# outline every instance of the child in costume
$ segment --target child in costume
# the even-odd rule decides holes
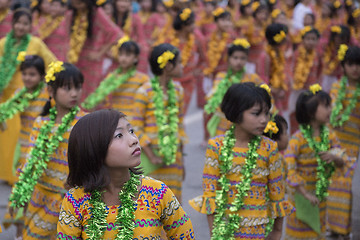
[[[170,189],[163,182],[142,175],[139,168],[141,152],[139,141],[131,125],[124,114],[115,110],[104,109],[92,113],[82,118],[74,127],[70,135],[68,156],[70,173],[67,182],[72,187],[65,196],[63,201],[58,224],[58,239],[160,239],[162,228],[166,232],[168,239],[195,239],[191,221]]]
[[[170,44],[160,44],[154,48],[150,56],[149,60],[152,71],[155,76],[151,80],[140,87],[135,96],[135,101],[133,123],[137,133],[138,132],[140,144],[143,148],[142,165],[146,174],[162,181],[171,189],[181,203],[182,189],[182,183],[184,175],[183,146],[187,140],[184,128],[183,121],[184,113],[183,90],[179,83],[173,82],[172,78],[181,77],[182,73],[182,69],[181,58],[179,50]]]
[[[204,194],[190,201],[190,205],[199,212],[207,215],[212,239],[265,239],[268,233],[270,239],[280,240],[282,229],[283,218],[296,210],[284,198],[285,188],[282,178],[283,163],[279,157],[277,143],[262,135],[269,119],[269,112],[271,104],[270,88],[266,85],[259,87],[250,82],[234,84],[228,89],[221,104],[221,110],[233,125],[224,135],[209,139],[203,175],[203,186]]]
[[[342,66],[344,74],[342,78],[333,84],[330,93],[333,100],[333,110],[330,119],[330,123],[339,139],[341,146],[345,148],[351,160],[346,163],[344,171],[336,171],[329,187],[329,196],[327,199],[328,221],[328,225],[333,234],[337,237],[343,237],[343,239],[350,239],[351,227],[352,201],[352,179],[354,175],[355,165],[358,160],[360,145],[360,55],[360,48],[356,46],[348,47],[345,45],[340,45],[338,56]]]
[[[129,39],[129,37],[125,36],[118,41],[116,48],[116,52],[118,56],[118,61],[119,63],[118,68],[111,73],[102,81],[97,89],[85,99],[82,105],[85,109],[92,109],[100,104],[101,107],[112,108],[122,112],[130,118],[133,116],[135,97],[136,92],[140,86],[149,81],[148,76],[136,70],[136,67],[139,59],[140,49],[137,43]],[[102,102],[104,106],[101,106]]]
[[[50,98],[46,104],[40,117],[35,120],[30,136],[29,153],[24,166],[21,170],[18,182],[14,185],[10,198],[11,206],[15,211],[24,208],[25,214],[25,225],[23,235],[23,239],[37,239],[54,238],[56,235],[56,228],[59,216],[61,202],[66,192],[65,182],[68,175],[67,150],[68,144],[68,140],[71,129],[74,125],[84,114],[78,106],[81,96],[83,80],[82,74],[75,66],[68,63],[58,62],[52,62],[45,78],[48,85],[48,90]],[[54,99],[56,105],[51,108],[51,103],[50,99]]]
[[[12,12],[10,8],[10,6],[11,0],[4,0],[6,1],[1,1],[0,6],[0,38],[1,38],[5,37],[7,33],[11,31],[12,25]]]
[[[294,205],[296,200],[299,205],[295,206],[297,212],[289,216],[286,223],[286,234],[285,239],[325,239],[326,223],[326,199],[330,178],[336,168],[342,168],[346,157],[340,147],[334,131],[330,131],[326,125],[329,121],[331,112],[331,98],[326,92],[322,91],[319,84],[311,85],[309,90],[302,92],[299,97],[296,104],[296,118],[300,126],[300,130],[293,134],[289,142],[289,145],[285,152],[285,160],[288,172],[287,181],[289,189],[289,200]],[[305,209],[299,207],[310,205],[314,207],[311,214],[315,214],[318,210],[318,215],[308,215],[310,219],[301,217],[302,213],[308,214]]]

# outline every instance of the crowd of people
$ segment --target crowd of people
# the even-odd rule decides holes
[[[212,240],[234,239],[305,240],[322,240],[329,234],[334,239],[345,240],[351,238],[352,181],[360,150],[360,7],[357,1],[343,0],[227,0],[32,0],[27,8],[7,0],[0,0],[0,179],[13,186],[3,227],[16,226],[16,239],[196,239],[189,215],[181,207],[185,203],[207,216]],[[200,145],[206,149],[203,177],[203,194],[186,203],[182,201],[182,184],[185,175],[183,147],[188,141],[183,124],[192,95],[196,95],[197,107],[203,109],[203,141]]]

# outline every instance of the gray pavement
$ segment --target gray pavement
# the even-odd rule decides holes
[[[202,194],[201,181],[205,153],[205,149],[200,147],[203,138],[202,117],[202,111],[196,108],[195,103],[195,97],[193,97],[189,110],[185,119],[186,132],[187,132],[189,139],[189,143],[186,145],[184,150],[187,155],[185,157],[185,162],[186,176],[183,185],[183,207],[190,217],[193,224],[196,237],[197,240],[206,240],[210,239],[208,226],[206,216],[197,212],[190,207],[188,200]],[[360,240],[360,164],[358,164],[355,175],[353,187],[354,196],[353,203],[353,240]],[[11,188],[5,184],[0,182],[0,221],[1,223],[5,213],[8,198]],[[15,235],[15,231],[14,226],[4,231],[3,225],[2,224],[3,233],[0,233],[0,240],[13,240]]]

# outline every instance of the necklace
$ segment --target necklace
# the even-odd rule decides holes
[[[175,86],[172,80],[170,80],[167,87],[168,99],[168,104],[167,109],[165,109],[164,100],[164,95],[163,91],[160,86],[158,77],[156,77],[151,79],[151,86],[154,93],[153,100],[155,108],[154,113],[156,120],[156,124],[158,128],[159,150],[160,155],[163,156],[163,162],[167,165],[173,164],[176,160],[176,153],[178,149],[179,140],[177,136],[178,132],[178,128],[179,116],[178,118],[179,109],[177,105],[176,92]]]
[[[245,70],[243,69],[235,74],[236,75],[233,75],[232,70],[229,68],[226,75],[224,79],[221,80],[212,96],[207,103],[204,108],[204,109],[208,115],[209,114],[214,113],[221,103],[226,92],[230,86],[234,83],[240,83],[244,74]]]
[[[79,56],[81,52],[85,42],[87,38],[87,32],[88,26],[89,24],[87,19],[86,18],[87,14],[86,12],[81,14],[79,12],[75,18],[74,25],[72,26],[72,30],[70,38],[70,49],[68,52],[68,56],[67,56],[69,63],[73,63],[74,64],[78,62]]]
[[[82,104],[82,107],[86,109],[91,109],[95,107],[107,96],[118,88],[130,78],[135,75],[136,69],[134,68],[130,69],[130,70],[123,74],[120,73],[122,72],[121,68],[118,68],[115,72],[110,74],[106,79],[102,81],[97,89],[86,98]]]
[[[29,93],[27,88],[25,88],[21,89],[18,93],[8,100],[0,105],[0,123],[4,122],[8,119],[14,118],[12,117],[19,112],[23,112],[29,105],[30,101],[31,101],[37,98],[43,89],[45,84],[43,83],[45,82],[40,82],[36,89],[31,93]]]
[[[0,93],[7,87],[13,76],[19,63],[17,59],[18,54],[22,51],[26,51],[28,46],[31,39],[31,36],[28,34],[22,37],[19,44],[16,43],[16,38],[15,40],[13,29],[11,32],[6,35],[6,37],[3,56],[0,59]]]
[[[72,108],[62,119],[62,122],[52,136],[49,136],[54,127],[57,114],[56,108],[54,107],[50,109],[49,121],[44,123],[40,129],[39,134],[36,139],[35,146],[31,149],[30,156],[25,167],[19,177],[19,181],[15,185],[12,190],[10,197],[11,206],[16,208],[23,207],[27,203],[28,203],[32,195],[34,188],[44,171],[47,167],[47,163],[50,161],[50,157],[63,139],[63,135],[68,129],[71,123],[80,109],[77,107]]]
[[[343,105],[343,101],[345,100],[346,94],[346,86],[348,81],[347,77],[343,76],[340,82],[340,88],[338,92],[338,95],[335,102],[335,105],[331,114],[330,121],[331,125],[334,127],[342,127],[344,123],[344,122],[348,121],[351,113],[355,107],[358,101],[358,97],[360,96],[360,85],[358,82],[356,85],[356,89],[353,94],[347,106],[342,113],[341,115],[340,113],[342,109],[343,111],[344,106]]]
[[[9,10],[7,7],[6,10],[2,11],[1,10],[0,17],[0,23],[3,21],[8,14]]]
[[[212,74],[218,65],[224,51],[226,47],[227,41],[229,37],[229,34],[225,32],[222,33],[220,39],[218,39],[217,35],[217,31],[214,31],[211,36],[210,40],[207,46],[208,46],[207,55],[209,63],[208,67],[203,70],[204,74],[207,75]]]
[[[333,74],[333,73],[337,67],[339,63],[339,61],[336,54],[333,54],[333,44],[330,44],[326,49],[324,56],[324,67],[325,65],[324,73],[325,75],[329,75]]]
[[[319,155],[320,152],[324,152],[328,151],[330,146],[329,141],[329,129],[325,126],[321,126],[320,131],[320,142],[316,142],[313,136],[313,131],[310,125],[300,125],[299,127],[301,132],[308,143],[309,147],[315,152],[316,159],[318,164],[317,168],[316,197],[321,201],[325,200],[325,199],[328,194],[328,187],[330,183],[330,179],[335,169],[334,164],[328,164],[324,161],[322,161]]]
[[[182,65],[185,67],[187,64],[192,54],[193,48],[195,41],[195,39],[194,34],[190,34],[187,40],[185,45],[180,49],[182,54]],[[176,36],[176,32],[172,29],[169,34],[170,43],[174,46],[179,48],[180,44],[180,39]]]
[[[293,88],[294,90],[298,90],[303,89],[304,86],[308,78],[311,69],[314,63],[314,61],[316,54],[314,50],[311,51],[311,53],[308,53],[304,47],[300,46],[298,52],[299,50],[299,54],[296,60],[296,65],[294,71],[294,79]]]
[[[54,18],[50,16],[46,16],[45,22],[40,26],[39,31],[39,36],[41,40],[45,39],[49,36],[59,27],[60,23],[64,20],[64,16],[59,16]]]
[[[278,53],[272,46],[268,45],[266,48],[266,51],[270,57],[271,62],[270,71],[270,85],[275,88],[280,88],[286,90],[287,90],[287,86],[285,83],[285,72],[284,74],[285,68],[285,59],[284,54],[279,51]]]
[[[136,200],[133,200],[138,190],[137,186],[138,187],[141,183],[140,176],[130,172],[131,178],[124,185],[122,190],[119,193],[119,201],[121,202],[121,206],[116,217],[115,225],[120,227],[116,236],[115,240],[129,240],[133,238],[133,231],[135,227],[134,221],[135,217],[134,211],[135,213],[134,205],[136,204]],[[106,210],[106,204],[103,202],[101,196],[103,195],[97,190],[91,192],[89,202],[92,207],[91,212],[92,216],[93,217],[89,218],[87,226],[85,228],[86,233],[89,239],[97,240],[102,238],[107,227],[107,223],[106,219],[107,215]]]

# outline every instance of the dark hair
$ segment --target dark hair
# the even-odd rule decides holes
[[[346,63],[351,65],[353,64],[360,65],[360,47],[356,46],[349,46],[344,57],[343,61],[341,61],[341,65],[344,66]]]
[[[41,12],[41,7],[43,0],[37,0],[37,4],[33,7],[32,6],[31,10],[32,13],[36,12],[40,14]]]
[[[97,5],[96,5],[95,1],[91,0],[80,0],[86,4],[88,10],[87,19],[88,23],[87,32],[87,36],[88,38],[92,38],[93,32],[92,33],[93,27],[93,17],[96,13],[95,8],[96,10]],[[72,27],[74,25],[75,17],[76,17],[78,13],[76,9],[72,7],[70,8],[72,9],[74,14],[73,13],[71,24]],[[71,27],[71,31],[72,33],[72,29]]]
[[[275,3],[273,4],[269,1],[271,0],[266,0],[266,2],[269,12],[271,12],[275,9],[274,8],[276,5],[278,1],[276,0],[275,1]]]
[[[19,8],[15,11],[14,11],[12,19],[12,24],[14,24],[23,16],[27,16],[31,24],[32,22],[32,17],[31,13],[28,9],[24,8]]]
[[[123,51],[127,53],[132,53],[136,55],[137,57],[140,53],[140,49],[138,44],[134,41],[130,41],[132,40],[128,41],[127,41],[122,44],[119,48],[119,53]]]
[[[66,4],[63,0],[52,0],[52,2],[58,2],[63,6],[67,6],[67,2]]]
[[[335,18],[338,14],[340,9],[341,9],[342,6],[341,6],[338,8],[335,7],[333,3],[335,2],[334,0],[334,2],[329,4],[330,10],[331,11],[330,16],[331,18]]]
[[[153,73],[153,74],[158,76],[162,74],[163,73],[163,69],[161,69],[157,61],[158,57],[167,51],[170,51],[175,54],[175,55],[174,59],[168,61],[171,63],[175,65],[176,63],[177,58],[178,58],[180,53],[178,49],[172,45],[167,43],[163,43],[154,47],[149,57],[149,61],[151,69]]]
[[[237,51],[241,51],[245,53],[247,56],[249,53],[249,48],[244,48],[243,46],[239,45],[237,45],[231,44],[228,49],[228,55],[229,57],[232,56],[233,53]]]
[[[118,0],[114,0],[112,3],[114,9],[113,13],[113,17],[115,21],[115,23],[121,27],[122,28],[123,28],[126,22],[126,20],[128,17],[132,17],[129,14],[130,10],[129,10],[126,12],[125,13],[122,17],[121,21],[121,25],[119,25],[119,19],[120,21],[118,14],[116,6],[116,1]]]
[[[338,36],[347,44],[350,42],[350,38],[351,34],[349,29],[348,27],[343,25],[339,25],[339,26],[341,29],[341,33],[333,32],[331,30],[330,38],[329,36],[330,40],[329,42],[331,42],[329,43],[333,42],[335,37]]]
[[[274,40],[274,36],[282,31],[284,31],[287,35],[288,30],[287,26],[283,24],[277,23],[273,23],[269,25],[268,25],[266,29],[265,34],[267,40],[270,45],[275,46],[281,44],[283,41],[279,43],[278,43]]]
[[[80,71],[75,65],[69,63],[65,63],[63,64],[64,70],[62,71],[54,74],[54,75],[56,79],[57,80],[48,82],[47,85],[51,87],[54,95],[56,95],[57,89],[62,87],[66,87],[70,88],[73,83],[74,87],[78,89],[81,88],[84,81],[83,75]],[[49,111],[51,107],[51,103],[50,98],[45,105],[41,114],[39,115],[44,116],[49,115]]]
[[[355,24],[355,19],[353,15],[354,11],[358,9],[354,9],[348,14],[348,18],[347,22],[349,26],[354,26]]]
[[[321,35],[320,36],[320,32],[315,28],[312,28],[311,30],[305,33],[302,37],[303,40],[305,36],[311,33],[314,33],[317,37],[319,39]]]
[[[151,7],[150,11],[153,12],[157,11],[156,10],[156,9],[158,2],[157,0],[151,0]],[[139,4],[140,3],[144,0],[138,0]]]
[[[193,24],[195,20],[195,15],[193,11],[191,9],[191,13],[189,17],[184,21],[180,18],[180,15],[184,9],[183,9],[179,11],[175,17],[173,23],[173,28],[178,31],[182,29],[185,25],[186,26]]]
[[[251,108],[256,104],[260,104],[262,112],[264,104],[269,111],[271,107],[271,98],[267,91],[261,87],[257,86],[252,82],[244,82],[246,83],[233,84],[227,91],[224,96],[223,100],[221,104],[221,110],[225,115],[227,119],[233,123],[241,123],[243,116],[243,112]]]
[[[252,14],[254,18],[255,18],[258,13],[263,10],[267,10],[267,6],[262,4],[260,4],[260,6],[252,13],[254,14]]]
[[[99,5],[97,3],[98,7],[102,7],[108,4],[112,4],[112,0],[107,0],[105,1]]]
[[[264,133],[264,135],[270,138],[275,141],[280,140],[281,135],[285,132],[286,132],[288,128],[288,124],[287,122],[281,115],[277,114],[274,117],[274,121],[276,125],[279,130],[276,134],[274,133],[270,134],[270,132]]]
[[[26,59],[21,63],[20,68],[21,71],[23,71],[26,69],[33,67],[37,70],[39,74],[43,77],[45,76],[45,65],[43,59],[37,55],[28,55],[24,58]]]
[[[240,12],[243,17],[246,13],[245,10],[248,6],[249,7],[251,8],[251,6],[252,0],[251,2],[250,0],[249,4],[246,5],[240,4]]]
[[[100,190],[107,186],[110,182],[109,176],[105,162],[109,146],[111,143],[113,136],[118,124],[119,119],[127,117],[124,114],[112,109],[102,109],[88,114],[81,118],[74,126],[70,134],[68,148],[68,158],[69,174],[67,180],[67,184],[72,187],[78,186],[83,187],[85,192],[90,192],[94,190]],[[143,173],[137,168],[130,168],[131,171],[137,174]]]
[[[216,23],[219,19],[223,19],[231,17],[231,16],[230,12],[229,12],[225,10],[224,12],[217,16],[214,16],[214,20]]]
[[[319,104],[324,104],[328,107],[331,103],[331,98],[329,94],[324,91],[320,90],[315,94],[308,90],[306,90],[301,93],[298,98],[296,104],[296,119],[299,124],[310,124],[311,120],[314,119]]]

